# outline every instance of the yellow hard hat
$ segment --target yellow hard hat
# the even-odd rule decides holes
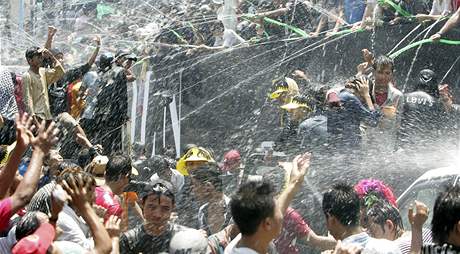
[[[187,165],[189,163],[213,163],[215,162],[210,152],[204,148],[202,147],[194,147],[190,149],[179,159],[179,160],[176,165],[176,169],[183,175],[185,176],[189,175],[188,169],[189,171],[189,169]]]

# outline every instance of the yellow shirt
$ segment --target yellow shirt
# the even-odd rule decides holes
[[[80,90],[82,82],[80,81],[79,81],[72,86],[71,93],[70,113],[70,115],[75,119],[80,119],[81,114],[85,107],[86,103],[86,102],[80,94]]]
[[[52,69],[39,68],[39,74],[34,73],[30,70],[24,74],[22,78],[23,82],[23,99],[25,106],[25,111],[31,115],[35,115],[43,119],[48,120],[52,119],[49,102],[48,91],[48,86],[53,83],[57,82],[64,74],[64,70],[61,65],[59,65]]]

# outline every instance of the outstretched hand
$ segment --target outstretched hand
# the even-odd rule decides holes
[[[428,218],[429,210],[425,204],[416,200],[415,203],[415,214],[414,211],[414,207],[410,207],[408,211],[408,217],[409,221],[413,228],[414,227],[421,228]]]
[[[111,215],[107,221],[105,223],[105,225],[104,225],[111,239],[112,238],[119,237],[121,230],[120,226],[121,222],[120,218],[114,215]]]
[[[304,154],[296,156],[293,161],[289,179],[290,183],[296,186],[299,186],[303,183],[304,177],[310,165],[311,155],[312,154],[308,152]]]
[[[62,185],[64,189],[70,197],[70,201],[75,208],[81,213],[83,213],[88,209],[92,209],[89,205],[89,203],[86,198],[87,194],[87,186],[84,185],[81,175],[77,175],[76,177],[71,177],[67,180],[62,181]]]
[[[26,113],[25,113],[20,116],[19,114],[16,114],[15,119],[16,117],[15,123],[16,121],[16,139],[17,143],[16,146],[20,149],[24,150],[30,145],[33,138],[34,138],[33,133],[34,129],[35,131],[35,127],[33,124],[33,118],[31,117]]]
[[[59,132],[59,131],[54,122],[50,122],[52,123],[46,128],[46,122],[43,120],[41,124],[39,125],[38,134],[36,137],[31,138],[30,143],[33,147],[34,150],[40,150],[46,154],[47,154],[52,147],[54,145],[58,142],[58,138],[57,136]]]

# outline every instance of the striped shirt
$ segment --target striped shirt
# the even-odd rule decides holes
[[[39,211],[49,215],[51,211],[51,195],[56,185],[54,181],[48,184],[47,184],[41,188],[35,193],[30,202],[26,208],[27,211]]]
[[[412,236],[410,231],[405,233],[401,236],[401,237],[394,241],[397,243],[400,250],[402,254],[408,254],[410,253],[411,245],[411,240]],[[430,229],[423,228],[422,235],[423,244],[431,244],[432,242],[432,233]]]

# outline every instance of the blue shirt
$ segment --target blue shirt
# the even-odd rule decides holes
[[[366,5],[365,0],[344,0],[344,7],[345,21],[350,24],[353,24],[362,20],[364,13]]]
[[[356,96],[347,90],[345,89],[338,94],[342,107],[329,110],[327,113],[327,129],[330,136],[330,144],[336,146],[344,146],[352,148],[360,146],[361,140],[361,135],[360,126],[361,122],[365,122],[369,126],[373,127],[377,126],[381,116],[381,113],[377,111],[371,111],[366,107],[363,104]]]

